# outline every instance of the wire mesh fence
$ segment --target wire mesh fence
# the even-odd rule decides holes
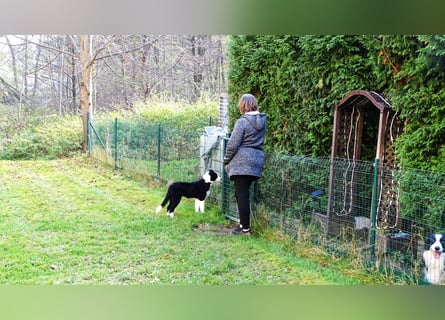
[[[129,171],[134,174],[155,178],[165,181],[181,180],[185,181],[196,179],[200,174],[200,141],[202,132],[197,132],[173,128],[159,124],[155,124],[142,121],[127,121],[119,119],[99,118],[94,120],[94,125],[90,124],[93,129],[90,135],[91,145],[89,153],[113,165],[117,168]]]
[[[422,283],[421,262],[426,237],[429,232],[445,232],[445,173],[406,169],[386,166],[377,162],[355,161],[348,159],[314,158],[281,154],[266,154],[265,168],[262,178],[252,187],[253,213],[272,226],[296,237],[301,236],[302,230],[310,230],[312,242],[338,254],[353,254],[360,257],[366,264],[401,273],[417,283]],[[222,183],[212,187],[209,200],[221,206],[222,214],[233,220],[239,219],[232,183],[228,178],[223,168],[223,156],[228,138],[224,131],[213,128],[196,132],[188,132],[151,124],[108,121],[95,121],[96,138],[92,138],[92,155],[114,163],[115,167],[128,170],[135,174],[140,174],[158,178],[165,182],[175,180],[193,181],[210,167],[222,176]]]
[[[261,180],[259,197],[257,203],[262,204],[271,222],[283,230],[295,235],[301,226],[308,227],[318,225],[320,234],[314,237],[315,242],[320,240],[321,232],[326,243],[335,244],[337,250],[359,254],[366,263],[404,273],[416,282],[422,282],[421,265],[427,235],[432,232],[443,233],[445,228],[445,174],[441,172],[430,172],[419,170],[394,168],[381,165],[377,162],[353,161],[349,159],[312,158],[273,154],[268,156],[264,176]]]

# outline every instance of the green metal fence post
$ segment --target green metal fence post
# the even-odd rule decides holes
[[[370,237],[370,260],[374,265],[375,261],[375,252],[376,230],[376,221],[377,211],[378,191],[378,187],[379,165],[379,160],[377,157],[374,162],[373,186],[372,191],[371,214]]]
[[[158,127],[158,136],[157,143],[157,174],[159,178],[160,176],[160,168],[161,148],[160,150],[161,144],[161,125],[159,122]]]
[[[230,181],[228,176],[226,172],[225,173],[224,165],[222,165],[222,177],[221,198],[221,207],[222,213],[224,216],[228,216],[226,212],[229,206],[229,190],[230,184],[229,186]],[[230,135],[228,132],[226,138],[223,138],[223,150],[222,157],[224,157],[226,151],[228,139]]]
[[[91,142],[90,125],[90,112],[87,112],[87,127],[86,125],[87,133],[86,132],[87,155],[90,156],[91,154]]]
[[[118,125],[118,120],[119,119],[115,118],[114,127],[114,150],[115,148],[114,157],[114,168],[117,169],[118,153],[118,131],[117,133]]]

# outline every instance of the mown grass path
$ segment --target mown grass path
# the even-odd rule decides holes
[[[153,211],[164,195],[164,188],[154,188],[124,177],[120,172],[100,165],[82,156],[51,161],[0,161],[0,284],[359,284],[364,282],[356,276],[351,277],[325,263],[321,264],[291,254],[277,242],[267,241],[260,237],[237,237],[223,232],[230,222],[223,218],[216,207],[207,207],[204,214],[193,213],[193,200],[183,200],[174,219],[167,217],[164,212],[157,214]]]

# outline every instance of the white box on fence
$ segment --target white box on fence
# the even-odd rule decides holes
[[[226,136],[227,132],[226,130],[220,127],[212,126],[208,126],[204,128],[206,133],[200,136],[200,171],[202,175],[207,169],[211,168],[221,176],[223,171],[223,163],[222,163],[224,155],[223,152],[223,140],[222,138]]]

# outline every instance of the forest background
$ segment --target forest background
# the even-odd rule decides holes
[[[174,101],[185,106],[203,99],[218,100],[220,95],[228,93],[231,124],[238,116],[236,105],[240,95],[249,91],[258,97],[260,109],[268,115],[267,147],[269,151],[316,156],[330,155],[333,117],[333,106],[350,91],[360,89],[375,91],[386,99],[405,122],[405,131],[397,141],[397,156],[402,166],[425,169],[445,171],[445,88],[445,35],[239,35],[233,36],[211,35],[131,35],[109,36],[41,35],[37,36],[0,36],[0,98],[5,109],[0,130],[0,157],[11,158],[11,152],[4,152],[28,127],[27,113],[39,114],[41,118],[65,116],[84,116],[89,107],[94,113],[107,112],[134,112],[140,105],[153,98]],[[75,135],[80,129],[76,127],[66,141],[79,138]],[[68,125],[61,124],[68,132]],[[73,148],[79,148],[78,142]]]

